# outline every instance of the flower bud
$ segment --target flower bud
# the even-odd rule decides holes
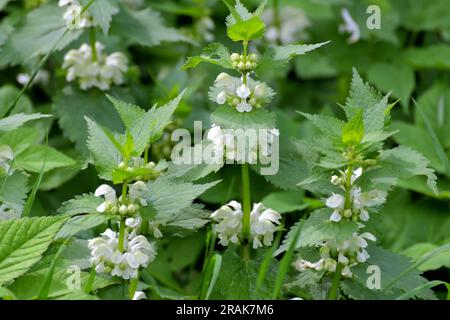
[[[240,60],[240,55],[236,53],[232,53],[230,57],[233,62]]]
[[[253,68],[253,64],[251,62],[247,61],[245,65],[245,68],[248,70]]]
[[[252,53],[248,56],[249,60],[250,60],[254,62],[255,62],[259,59],[258,58],[257,54],[253,53]]]
[[[118,168],[121,169],[125,169],[126,167],[126,165],[123,161],[119,163]]]
[[[128,209],[126,205],[121,205],[119,209],[119,213],[122,215],[126,215],[128,211]]]
[[[345,211],[344,209],[343,215],[344,217],[349,218],[352,216],[352,210],[350,209],[346,209]]]
[[[129,213],[134,214],[137,210],[137,206],[133,204],[129,204],[127,209]]]
[[[231,79],[231,76],[224,72],[221,73],[217,76],[215,81],[218,82],[222,82],[227,81]]]
[[[112,213],[110,214],[117,214],[118,210],[118,207],[116,206],[112,206],[110,210],[108,210]]]
[[[240,69],[244,69],[245,66],[243,62],[239,62],[238,66],[236,66]]]
[[[331,183],[335,185],[339,185],[341,183],[341,179],[336,175],[333,175],[331,179]]]

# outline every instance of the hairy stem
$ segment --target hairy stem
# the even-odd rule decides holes
[[[119,225],[119,231],[118,248],[119,252],[123,253],[122,252],[124,251],[124,247],[125,229],[125,220],[126,219],[122,218]]]
[[[328,300],[336,300],[341,276],[342,265],[339,263],[338,262],[336,269],[333,279],[331,287],[328,294]]]
[[[352,165],[349,165],[347,169],[345,185],[345,202],[344,209],[351,209],[351,179],[353,172],[353,170]]]

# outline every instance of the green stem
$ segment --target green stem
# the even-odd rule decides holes
[[[96,31],[94,27],[92,28],[90,28],[90,45],[92,49],[92,58],[94,62],[97,61],[97,57],[96,42]]]
[[[273,12],[274,24],[277,31],[277,36],[276,41],[278,45],[281,45],[281,37],[280,39],[281,31],[281,23],[279,9],[279,2],[278,0],[274,0],[273,3]]]
[[[148,163],[148,159],[149,147],[147,148],[145,148],[144,155],[144,163],[146,164]]]
[[[125,228],[125,220],[123,217],[120,222],[119,232],[118,249],[121,252],[125,251],[124,250],[124,246]]]
[[[242,182],[242,188],[243,210],[243,235],[244,239],[249,240],[250,236],[251,228],[250,223],[251,201],[250,189],[249,168],[248,163],[241,164]]]
[[[130,283],[129,290],[130,300],[132,300],[136,291],[139,279],[139,270],[138,272],[138,276],[136,278],[132,278],[130,281]]]
[[[247,61],[248,42],[249,41],[243,41],[243,63],[245,64]],[[247,85],[247,73],[245,72],[243,72],[243,84]]]
[[[351,209],[351,178],[353,173],[353,169],[352,165],[349,165],[347,169],[346,179],[345,186],[345,202],[344,209]]]
[[[333,279],[332,283],[328,296],[328,300],[336,300],[341,276],[342,265],[339,263],[338,262],[336,269]]]
[[[91,269],[89,276],[89,277],[86,284],[84,288],[84,292],[88,294],[91,293],[93,285],[96,275],[96,271],[94,266],[92,266]]]
[[[127,183],[124,183],[122,187],[122,196],[121,200],[122,204],[126,204],[127,202]]]

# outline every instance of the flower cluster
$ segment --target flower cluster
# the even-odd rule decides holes
[[[221,105],[225,103],[235,108],[240,112],[251,112],[255,108],[260,108],[270,102],[275,94],[273,90],[266,84],[252,79],[247,75],[244,76],[248,79],[244,82],[243,77],[239,78],[233,77],[226,73],[220,73],[217,77],[214,83],[214,86],[210,88],[209,96],[211,100]]]
[[[214,155],[215,155],[221,158],[225,156],[226,161],[235,161],[245,163],[245,162],[252,163],[256,163],[258,158],[258,149],[260,153],[260,156],[267,157],[271,155],[275,136],[279,136],[279,130],[275,128],[269,129],[260,129],[259,135],[249,139],[239,139],[238,134],[233,129],[224,129],[220,126],[213,124],[207,135],[207,140],[212,142]]]
[[[371,233],[367,232],[360,234],[354,232],[350,239],[341,241],[333,240],[326,241],[321,244],[320,254],[321,258],[316,262],[312,263],[304,259],[300,259],[294,262],[294,267],[300,272],[309,269],[320,271],[324,270],[330,272],[336,272],[336,270],[338,263],[342,265],[341,274],[345,277],[352,277],[353,275],[351,268],[359,263],[363,263],[370,257],[366,249],[368,245],[367,240],[376,241],[376,238]]]
[[[110,229],[107,229],[100,237],[89,240],[88,247],[91,252],[91,257],[90,261],[93,265],[97,273],[105,273],[125,279],[138,278],[138,269],[146,266],[155,259],[156,254],[156,250],[153,244],[149,243],[147,239],[141,235],[131,235],[125,232],[124,236],[123,251],[119,247],[119,235]]]
[[[219,222],[213,227],[217,233],[220,240],[219,243],[226,247],[230,242],[233,244],[239,244],[242,239],[242,220],[243,214],[241,204],[236,201],[232,201],[212,213],[211,218],[217,222]],[[264,245],[267,246],[271,245],[274,233],[277,229],[277,225],[279,225],[281,217],[279,213],[271,209],[267,208],[261,203],[255,203],[250,214],[251,224],[250,239],[253,245],[253,248],[256,249]]]
[[[138,211],[141,205],[143,206],[147,205],[146,200],[142,198],[145,191],[147,191],[147,187],[145,183],[141,181],[136,181],[129,189],[128,195],[125,204],[122,200],[122,195],[118,199],[114,189],[110,186],[105,184],[101,185],[96,189],[95,194],[96,197],[104,197],[105,201],[97,207],[97,211],[101,213],[107,213],[115,215],[118,214],[125,217],[133,217]]]
[[[230,57],[232,62],[232,66],[242,73],[247,72],[249,72],[255,69],[257,65],[258,57],[254,52],[246,57],[237,53],[232,53]]]
[[[141,181],[147,181],[155,179],[161,175],[161,171],[156,168],[156,164],[151,161],[146,164],[144,158],[133,157],[130,162],[131,163],[120,162],[118,166],[119,170],[125,171],[133,176],[134,180]]]
[[[362,175],[362,168],[353,171],[350,180],[350,190],[349,194],[350,198],[350,207],[345,209],[345,197],[340,194],[333,194],[328,198],[326,200],[326,206],[333,209],[333,213],[330,217],[330,221],[339,222],[342,218],[342,217],[351,219],[355,221],[361,220],[364,221],[368,221],[370,217],[367,208],[381,206],[386,200],[387,193],[385,191],[377,190],[373,190],[366,192],[362,192],[360,187],[354,185],[355,181]],[[340,177],[336,175],[332,176],[331,183],[340,187],[344,190],[346,190],[346,181],[347,171],[344,172],[340,171]]]
[[[127,228],[127,232],[128,232],[132,235],[138,234],[141,228],[142,224],[142,218],[139,216],[137,216],[133,218],[128,218],[125,220],[125,224]],[[159,225],[156,222],[152,221],[148,221],[147,228],[147,232],[157,239],[163,237],[163,235],[159,229]]]
[[[83,8],[77,0],[59,0],[59,7],[67,7],[63,17],[69,29],[77,29],[88,28],[94,25],[93,19],[87,11],[83,13]]]
[[[331,183],[338,186],[343,189],[346,195],[333,194],[325,200],[327,207],[334,210],[329,219],[333,223],[338,223],[343,219],[350,219],[358,223],[358,229],[362,229],[366,226],[358,221],[368,221],[370,217],[368,212],[368,208],[379,206],[385,202],[387,194],[385,191],[377,190],[373,190],[366,192],[362,192],[360,187],[355,184],[356,180],[361,176],[363,172],[362,167],[350,172],[346,171],[339,171],[340,175],[333,175],[331,179]],[[336,272],[338,264],[342,265],[341,272],[342,276],[347,277],[352,277],[351,267],[366,261],[370,257],[366,249],[368,245],[367,240],[376,241],[375,236],[368,232],[354,232],[349,239],[331,239],[318,244],[321,248],[320,251],[321,259],[314,263],[301,259],[295,262],[294,266],[297,270],[302,271],[309,269],[320,271]],[[346,201],[346,196],[350,197]]]
[[[1,145],[0,148],[0,174],[5,174],[10,175],[14,172],[12,168],[11,169],[11,164],[14,158],[14,154],[12,149],[7,145]]]
[[[96,41],[95,46],[96,54],[93,53],[92,47],[87,44],[83,44],[79,49],[71,49],[64,57],[64,62],[62,68],[67,70],[66,81],[71,82],[77,79],[81,89],[85,90],[94,87],[104,91],[109,90],[112,84],[116,85],[120,85],[124,82],[123,75],[128,69],[128,62],[126,56],[120,52],[116,52],[109,55],[103,52],[104,46],[100,43]]]
[[[308,35],[306,31],[311,25],[310,21],[303,10],[290,6],[284,6],[280,8],[279,16],[283,18],[279,26],[276,25],[275,20],[274,10],[270,8],[264,11],[261,17],[267,26],[266,31],[264,35],[266,40],[272,43],[277,43],[278,40],[283,45],[295,43],[299,41],[303,41],[308,39]]]

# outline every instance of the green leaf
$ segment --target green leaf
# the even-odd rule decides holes
[[[87,145],[91,153],[94,160],[94,163],[98,169],[101,177],[108,180],[112,180],[112,173],[113,169],[117,167],[120,162],[121,162],[122,158],[121,154],[117,147],[111,140],[107,133],[105,133],[106,129],[100,127],[97,123],[86,117],[86,121],[87,123],[89,136],[87,141]]]
[[[450,249],[439,253],[433,256],[428,260],[422,264],[418,267],[419,270],[424,271],[436,270],[443,267],[450,268]],[[415,261],[419,261],[428,254],[432,252],[438,248],[438,246],[432,243],[426,242],[428,243],[418,243],[402,251],[402,254],[411,258]]]
[[[297,112],[306,118],[321,132],[325,135],[330,138],[337,138],[341,139],[342,134],[345,124],[346,123],[337,118],[323,115],[303,113],[304,112]]]
[[[359,110],[343,127],[342,132],[342,143],[350,145],[357,145],[363,140],[364,132],[363,111]]]
[[[76,234],[81,231],[88,230],[102,224],[107,222],[110,218],[107,214],[93,213],[89,213],[89,214],[77,216],[70,218],[61,228],[55,237],[57,239],[64,238],[68,238]]]
[[[415,85],[415,78],[414,71],[407,64],[398,64],[378,63],[371,66],[368,72],[368,80],[381,90],[386,93],[392,92],[393,96],[399,99],[404,108],[407,109],[409,105],[409,100],[414,89]]]
[[[107,1],[93,1],[87,10],[92,17],[96,25],[100,27],[105,35],[107,34],[110,27],[110,24],[112,20],[112,16],[119,12],[117,0],[111,0]],[[84,6],[88,5],[91,0],[81,0],[81,4]]]
[[[0,118],[4,117],[8,110],[8,109],[14,101],[17,95],[19,94],[20,90],[15,87],[15,86],[7,84],[0,87]],[[27,95],[23,94],[17,103],[15,107],[11,110],[11,114],[14,114],[22,112],[25,113],[31,113],[33,110],[33,105],[31,101]]]
[[[33,145],[17,155],[14,162],[13,167],[36,173],[40,172],[42,168],[44,159],[45,157],[45,164],[44,173],[54,169],[64,167],[73,166],[77,163],[74,160],[62,153],[53,148],[43,145]]]
[[[450,55],[450,45],[444,44],[438,44],[427,47],[415,48],[411,48],[405,51],[403,58],[415,69],[433,69],[450,70],[450,62],[447,57]]]
[[[281,191],[273,192],[268,195],[262,199],[262,202],[265,206],[274,210],[281,214],[282,213],[286,213],[304,210],[309,206],[304,200],[304,194],[302,191],[292,190],[290,191]]]
[[[195,67],[202,62],[209,63],[220,66],[227,69],[233,69],[232,62],[230,57],[230,53],[229,49],[220,43],[212,43],[205,47],[200,55],[201,56],[188,57],[186,62],[181,68],[182,70],[186,70],[190,68],[194,68]]]
[[[30,62],[33,59],[50,52],[57,42],[56,50],[61,50],[77,38],[82,34],[82,30],[69,30],[65,33],[67,28],[65,20],[63,18],[64,10],[55,5],[48,4],[40,7],[28,13],[25,23],[11,34],[1,50],[0,61],[0,66],[11,65],[15,65],[26,62]]]
[[[248,260],[243,260],[234,247],[227,248],[222,257],[222,265],[217,282],[211,297],[213,299],[224,299],[237,300],[250,299],[254,300],[259,299],[266,299],[271,296],[272,290],[276,275],[276,265],[275,261],[269,269],[261,286],[257,290],[257,282],[259,271],[259,267],[264,257],[264,250],[258,250],[256,257]]]
[[[138,106],[121,100],[113,97],[107,94],[106,96],[116,109],[126,128],[130,130],[132,128],[145,116],[146,112],[142,108]]]
[[[264,23],[260,17],[255,16],[247,20],[237,22],[228,28],[227,34],[231,40],[236,41],[243,41],[247,42],[253,40],[260,39],[264,35],[265,27]]]
[[[52,108],[53,113],[58,117],[58,122],[63,132],[63,135],[71,141],[75,143],[76,148],[84,155],[88,156],[88,149],[85,142],[88,138],[88,131],[87,124],[84,118],[86,116],[92,119],[98,124],[115,132],[124,132],[124,127],[120,118],[116,111],[111,105],[110,101],[106,99],[104,93],[94,90],[87,92],[82,91],[72,87],[70,91],[58,93],[54,98]],[[120,89],[113,88],[110,93],[117,97],[129,96],[128,91]]]
[[[0,145],[8,145],[12,149],[14,154],[17,155],[24,151],[29,147],[37,142],[40,134],[40,130],[36,127],[26,128],[28,127],[23,127],[4,133],[0,135]]]
[[[429,162],[422,154],[408,147],[400,146],[393,149],[385,150],[380,153],[380,160],[385,168],[392,171],[395,176],[399,178],[407,179],[417,175],[423,175],[427,177],[427,185],[433,192],[438,193],[436,182],[437,178],[434,170],[428,167]]]
[[[47,115],[39,113],[30,114],[18,113],[2,119],[0,121],[0,131],[10,131],[16,129],[21,126],[25,123],[29,121],[44,118],[51,117],[51,115]]]
[[[0,222],[0,284],[8,282],[23,274],[34,264],[39,261],[43,254],[47,249],[61,225],[65,222],[66,218],[56,217],[39,217],[37,218],[25,218],[3,222]]]
[[[16,171],[11,176],[5,177],[0,177],[0,200],[14,210],[14,212],[20,216],[24,207],[27,194],[29,190],[28,183],[28,177],[21,173]]]
[[[88,213],[93,214],[97,213],[96,209],[103,201],[100,197],[96,197],[92,194],[85,194],[81,195],[78,195],[74,198],[63,203],[61,207],[58,209],[58,213],[64,215],[68,215],[70,216],[80,214],[84,214]]]
[[[177,97],[169,102],[165,105],[160,107],[153,107],[141,118],[137,122],[133,124],[133,127],[129,129],[132,135],[135,146],[135,154],[141,154],[148,145],[156,141],[162,134],[165,128],[171,121],[172,116],[179,104],[186,90],[183,90]]]
[[[254,109],[250,112],[241,113],[234,109],[228,106],[219,106],[211,115],[211,122],[221,126],[227,129],[265,129],[272,128],[276,127],[276,114],[270,112],[265,109]]]
[[[159,13],[148,8],[138,11],[130,10],[121,5],[120,11],[114,18],[111,25],[111,32],[123,37],[127,40],[128,44],[136,44],[150,47],[159,45],[163,42],[176,42],[180,41],[189,42],[193,41],[184,35],[177,30],[166,26]]]

